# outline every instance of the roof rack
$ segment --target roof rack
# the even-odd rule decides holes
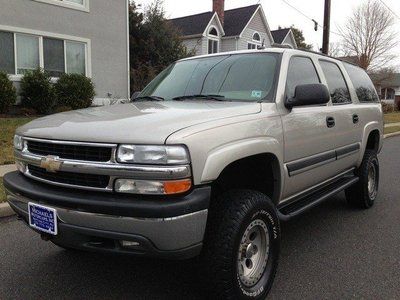
[[[274,43],[270,46],[273,48],[283,48],[290,49],[294,49],[291,45],[287,44],[282,44]]]
[[[339,60],[339,61],[353,65],[359,67],[356,63],[350,62],[342,58],[335,57],[325,54],[324,53],[311,50],[303,49],[295,49],[297,50],[309,53],[311,53],[326,57],[333,59]]]

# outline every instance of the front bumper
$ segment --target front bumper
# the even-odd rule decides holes
[[[45,205],[56,209],[59,222],[59,235],[51,237],[53,242],[62,246],[95,251],[125,253],[181,259],[192,257],[200,253],[206,226],[211,187],[203,187],[195,189],[187,195],[172,197],[144,197],[96,192],[81,191],[50,186],[30,179],[16,172],[5,175],[4,184],[8,202],[18,215],[27,222],[28,218],[27,207],[29,202]],[[134,242],[128,247],[122,247],[122,241]]]

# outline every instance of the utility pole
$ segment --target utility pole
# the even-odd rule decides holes
[[[327,54],[329,53],[329,46],[330,28],[330,24],[331,4],[331,0],[325,0],[324,17],[323,37],[322,53]]]

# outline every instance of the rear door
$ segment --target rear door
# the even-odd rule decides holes
[[[344,76],[345,70],[341,68],[341,64],[332,60],[320,59],[319,63],[323,72],[331,97],[332,104],[334,108],[332,116],[335,120],[337,133],[336,138],[337,158],[336,171],[339,172],[349,169],[357,164],[359,153],[361,148],[362,130],[362,126],[360,124],[359,105],[353,103],[350,95],[349,88]]]
[[[337,146],[337,138],[338,131],[334,120],[334,107],[330,103],[323,105],[308,105],[299,107],[295,107],[290,110],[285,108],[282,117],[285,147],[284,153],[286,170],[285,179],[285,186],[283,196],[285,200],[289,197],[326,180],[336,175],[336,156],[335,149]],[[297,85],[322,82],[316,67],[318,61],[307,56],[299,56],[295,55],[290,58],[287,71],[286,86],[286,94],[285,98],[293,97]]]

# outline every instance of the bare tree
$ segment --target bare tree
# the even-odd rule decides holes
[[[343,48],[348,50],[352,56],[356,56],[361,67],[371,72],[378,69],[385,67],[395,56],[392,51],[398,43],[398,38],[393,26],[395,24],[394,17],[390,11],[379,2],[375,0],[368,0],[356,9],[343,28],[340,28],[340,32],[343,37]]]
[[[329,52],[328,54],[333,57],[341,57],[350,56],[350,52],[345,48],[344,48],[342,43],[338,42],[331,42],[329,45]]]

